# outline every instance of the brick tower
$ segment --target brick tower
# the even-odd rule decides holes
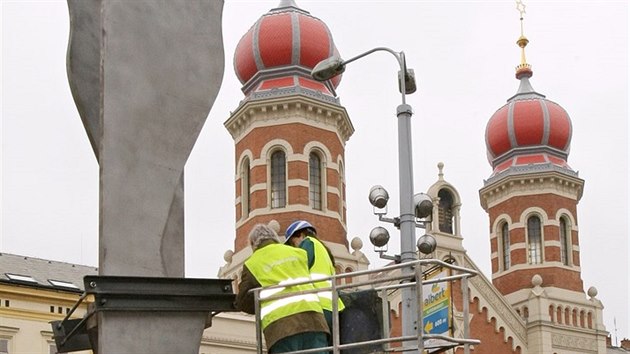
[[[219,272],[220,276],[237,278],[243,261],[251,252],[247,239],[248,233],[256,223],[270,223],[276,226],[281,236],[292,221],[306,219],[317,228],[319,238],[330,247],[336,257],[338,272],[367,268],[367,259],[358,251],[362,245],[359,239],[353,241],[354,254],[349,254],[346,225],[344,159],[346,143],[354,130],[345,108],[340,105],[334,89],[339,83],[340,77],[325,83],[314,81],[310,75],[312,68],[320,61],[337,54],[331,33],[323,22],[297,6],[294,1],[282,0],[280,5],[262,16],[239,41],[234,56],[234,67],[245,97],[224,124],[235,141],[235,184],[236,232],[234,251],[228,251],[225,256],[226,264]]]
[[[494,171],[479,192],[482,207],[489,214],[492,275],[492,282],[527,323],[529,347],[534,352],[550,352],[553,343],[554,351],[564,343],[573,348],[575,343],[588,343],[584,350],[601,350],[605,340],[601,302],[595,298],[597,290],[591,287],[586,298],[581,277],[577,206],[582,196],[584,182],[567,163],[572,135],[572,122],[564,109],[533,89],[530,82],[533,72],[525,57],[525,50],[528,40],[522,33],[517,43],[521,49],[521,63],[516,69],[516,78],[521,82],[517,93],[492,115],[486,127],[486,142],[488,158]]]
[[[486,139],[487,149],[493,172],[480,192],[482,206],[489,213],[491,230],[492,271],[494,284],[503,294],[509,294],[528,285],[533,275],[538,274],[542,276],[546,284],[577,292],[584,292],[580,272],[577,212],[577,205],[582,195],[584,183],[567,163],[571,136],[571,122],[569,116],[563,108],[534,91],[529,81],[532,71],[529,65],[520,65],[516,75],[521,82],[517,93],[491,117],[486,129]]]

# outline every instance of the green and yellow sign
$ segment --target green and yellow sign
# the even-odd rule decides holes
[[[424,333],[427,334],[449,334],[451,313],[451,296],[450,281],[423,285],[423,295],[422,304]],[[449,274],[449,270],[444,269],[431,273],[426,279],[435,279],[447,277]]]

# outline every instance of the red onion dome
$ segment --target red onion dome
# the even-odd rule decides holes
[[[572,133],[572,125],[569,115],[560,105],[545,98],[545,96],[534,91],[529,81],[532,75],[531,66],[517,68],[517,78],[521,81],[517,94],[510,98],[507,103],[493,114],[487,125],[485,135],[488,158],[494,170],[494,175],[512,167],[521,166],[531,166],[537,164],[550,164],[560,167],[570,169],[566,162],[569,152]]]
[[[263,84],[265,89],[278,88],[294,85],[322,91],[330,95],[330,91],[323,84],[313,80],[310,76],[311,69],[322,60],[338,54],[331,33],[325,23],[296,6],[293,0],[283,0],[278,7],[271,10],[260,18],[241,39],[236,48],[234,58],[234,66],[237,77],[244,86],[243,90],[247,95],[252,90],[260,90]],[[331,82],[333,89],[339,84],[340,77],[336,77]]]

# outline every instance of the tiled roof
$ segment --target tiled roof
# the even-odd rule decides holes
[[[31,257],[4,253],[0,253],[0,283],[12,283],[29,286],[44,287],[61,290],[79,292],[83,292],[83,277],[87,275],[98,275],[98,269],[93,267]]]

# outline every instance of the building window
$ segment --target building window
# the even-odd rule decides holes
[[[9,354],[9,341],[8,339],[0,338],[0,354]]]
[[[439,230],[446,233],[453,234],[453,220],[454,216],[453,209],[454,199],[453,201],[453,196],[447,189],[442,189],[438,192],[439,202],[438,216],[439,220]]]
[[[345,199],[344,178],[344,170],[343,165],[340,161],[339,166],[338,184],[339,194],[339,212],[341,220],[344,221],[344,203]]]
[[[241,196],[242,212],[243,218],[247,218],[251,210],[251,178],[250,162],[247,157],[243,162],[242,166],[241,177],[242,184],[241,187]]]
[[[309,196],[310,204],[312,208],[318,210],[322,210],[322,166],[320,156],[316,153],[312,152],[309,156]]]
[[[284,151],[276,151],[271,156],[271,208],[282,208],[286,206],[286,159]]]
[[[529,264],[542,264],[542,239],[541,222],[539,216],[530,216],[527,221],[528,242],[529,260]]]
[[[570,231],[568,227],[569,226],[567,222],[565,217],[560,217],[560,255],[561,261],[563,265],[569,265],[570,256],[570,246],[571,244],[569,234],[570,236]]]
[[[510,242],[509,227],[507,222],[502,224],[501,231],[501,239],[502,255],[503,257],[502,262],[503,266],[503,270],[508,270],[510,266]]]

